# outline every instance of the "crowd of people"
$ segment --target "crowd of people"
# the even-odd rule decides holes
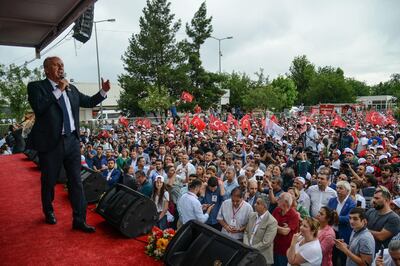
[[[317,115],[304,119],[304,113],[287,118],[283,117],[277,122],[284,132],[283,136],[276,137],[266,130],[264,119],[249,115],[250,124],[244,128],[235,120],[226,124],[228,130],[217,130],[207,127],[203,130],[182,126],[181,121],[174,119],[174,127],[156,124],[149,127],[138,125],[133,121],[129,125],[113,124],[109,130],[90,130],[82,126],[80,133],[82,165],[102,174],[110,187],[117,183],[121,183],[144,194],[155,202],[158,212],[158,226],[162,229],[170,227],[175,229],[191,220],[197,220],[233,238],[259,250],[264,256],[268,265],[400,265],[400,131],[397,125],[379,126],[365,123],[365,115],[354,112],[342,117],[348,125],[339,127],[332,126],[333,116]],[[207,123],[209,116],[203,112],[200,116]]]

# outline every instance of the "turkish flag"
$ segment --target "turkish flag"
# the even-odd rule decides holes
[[[240,121],[240,125],[242,130],[244,131],[246,128],[250,134],[251,131],[253,129],[251,128],[250,117],[247,113],[245,116],[244,115]]]
[[[228,128],[230,128],[232,124],[237,128],[238,126],[238,121],[235,119],[234,119],[232,114],[230,113],[229,112],[227,120],[227,124]]]
[[[135,125],[139,127],[139,126],[143,126],[143,119],[141,118],[139,118],[135,120]]]
[[[145,128],[150,129],[152,124],[150,120],[147,118],[146,118],[142,120],[142,124]]]
[[[119,124],[124,125],[122,126],[128,127],[129,121],[126,117],[122,116],[119,118]]]
[[[189,130],[190,124],[190,120],[189,115],[190,114],[186,113],[185,117],[179,121],[180,124],[182,129],[184,129],[187,133]]]
[[[209,128],[212,130],[217,130],[214,124],[214,123],[216,120],[216,119],[213,114],[210,114],[209,124]]]
[[[376,111],[370,111],[366,116],[366,121],[374,125],[379,125],[381,126],[386,124],[386,117],[382,114]]]
[[[228,128],[220,119],[213,117],[213,119],[212,121],[210,116],[210,129],[215,130],[215,131],[220,130],[226,132],[228,132]]]
[[[206,126],[206,123],[202,120],[196,115],[195,115],[192,120],[191,123],[195,128],[196,126],[196,129],[200,132],[204,130]]]
[[[274,122],[275,124],[279,124],[278,120],[275,115],[272,115],[270,118],[270,120]]]
[[[194,98],[194,96],[188,92],[184,91],[183,91],[181,95],[181,99],[186,102],[192,102]]]
[[[398,123],[396,119],[390,114],[388,114],[387,117],[386,121],[388,125],[397,125]]]
[[[331,126],[336,127],[344,128],[348,125],[347,124],[346,122],[342,120],[340,116],[336,115],[334,119],[332,120],[331,125]]]
[[[167,121],[166,126],[166,127],[172,131],[175,131],[175,127],[173,123],[173,119],[171,119]]]

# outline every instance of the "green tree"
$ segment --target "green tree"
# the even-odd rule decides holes
[[[289,70],[290,71],[289,76],[294,82],[298,91],[298,96],[297,103],[304,103],[307,101],[305,97],[306,91],[310,88],[310,84],[315,74],[315,68],[313,64],[311,64],[305,55],[295,57]]]
[[[160,112],[164,110],[169,108],[171,106],[171,102],[168,91],[164,86],[160,89],[154,86],[150,86],[145,89],[147,90],[146,91],[147,97],[140,99],[138,103],[141,109],[147,112],[154,111]]]
[[[328,66],[321,68],[319,68],[317,72],[314,76],[310,83],[310,88],[306,91],[305,96],[305,105],[312,105],[320,103],[350,103],[355,101],[355,96],[351,86],[346,82],[343,71],[339,68],[335,68]]]
[[[353,78],[346,78],[346,83],[351,87],[353,91],[355,96],[367,96],[371,95],[371,87],[364,82],[359,81]]]
[[[244,107],[245,105],[243,101],[244,100],[244,96],[250,92],[250,90],[254,88],[254,83],[249,76],[244,73],[233,72],[229,74],[224,73],[223,76],[223,80],[221,83],[221,88],[225,90],[230,90],[230,99],[229,97],[230,106],[235,107]]]
[[[393,75],[392,73],[390,80],[385,82],[381,82],[371,88],[372,91],[372,95],[391,95],[397,98],[397,105],[400,106],[400,73],[394,73]]]
[[[175,36],[181,25],[180,21],[174,21],[175,15],[171,13],[170,4],[167,0],[148,0],[146,6],[143,10],[143,16],[139,18],[140,32],[132,35],[129,41],[129,45],[125,53],[122,58],[124,65],[125,73],[120,75],[118,79],[123,90],[118,103],[121,110],[131,115],[133,114],[137,115],[142,114],[144,110],[140,107],[139,102],[143,98],[148,96],[146,88],[150,86],[155,87],[161,92],[163,87],[167,88],[169,95],[173,94],[177,95],[177,89],[188,85],[183,64],[185,58],[183,53],[180,48],[180,44],[176,41]]]
[[[27,98],[27,88],[26,84],[30,81],[34,80],[38,80],[42,78],[41,71],[37,68],[30,70],[25,66],[19,67],[12,64],[8,68],[0,63],[0,93],[2,100],[2,104],[5,104],[9,109],[11,116],[18,121],[22,119],[24,115],[30,108]]]
[[[258,87],[249,90],[249,91],[243,98],[243,105],[244,109],[248,110],[259,109],[263,109],[276,110],[281,109],[282,105],[280,95],[278,91],[274,89],[274,87],[270,85]]]
[[[275,108],[280,111],[281,111],[285,108],[290,108],[294,104],[297,99],[298,93],[296,86],[293,80],[290,78],[282,76],[278,76],[277,78],[272,81],[271,86],[272,86],[275,93],[279,96],[280,100]]]
[[[203,2],[191,21],[191,23],[186,23],[186,33],[190,39],[184,42],[184,50],[187,57],[187,74],[191,84],[186,88],[184,90],[188,91],[194,95],[194,101],[191,103],[187,103],[180,106],[186,109],[192,109],[195,104],[199,104],[203,109],[207,109],[212,106],[217,104],[224,92],[220,88],[219,84],[222,80],[221,75],[206,71],[202,65],[202,62],[200,56],[200,51],[201,45],[203,45],[206,39],[210,37],[213,30],[212,27],[212,17],[207,17],[207,11],[205,2]]]

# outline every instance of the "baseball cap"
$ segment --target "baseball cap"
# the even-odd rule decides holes
[[[397,198],[393,200],[392,203],[395,204],[399,209],[400,207],[400,198]]]
[[[344,151],[344,153],[350,153],[354,155],[354,151],[353,150],[349,148],[345,148]]]
[[[295,178],[297,179],[296,180],[300,181],[304,186],[305,183],[305,179],[303,177],[299,176]]]

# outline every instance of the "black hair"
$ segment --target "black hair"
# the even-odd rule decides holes
[[[235,187],[231,192],[231,197],[235,194],[239,193],[241,199],[242,197],[243,199],[245,192],[246,191],[244,191],[239,187]]]
[[[198,180],[200,179],[197,179],[193,180],[190,184],[189,182],[188,189],[191,190],[192,190],[198,187],[201,187],[202,185],[202,181]]]
[[[333,210],[326,206],[322,206],[324,207],[321,207],[321,209],[324,209],[327,217],[328,225],[332,226],[334,224],[335,220],[335,212]]]
[[[359,207],[357,207],[353,208],[350,212],[350,214],[358,214],[360,219],[362,220],[366,219],[365,211],[364,209]]]
[[[218,185],[218,179],[214,176],[213,176],[209,178],[207,184],[209,185],[207,186],[214,187]]]

